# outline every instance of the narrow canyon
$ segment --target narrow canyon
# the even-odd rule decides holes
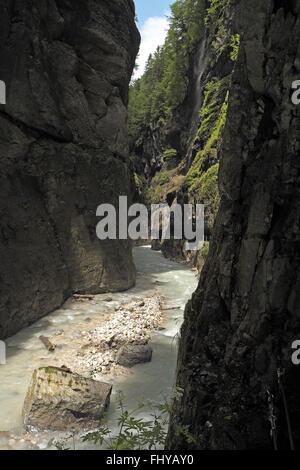
[[[44,384],[59,373],[75,395],[82,385],[73,386],[69,375],[73,371],[95,391],[87,413],[93,424],[106,411],[110,427],[118,417],[116,389],[123,391],[132,410],[143,397],[157,401],[162,388],[168,396],[167,416],[159,433],[154,426],[157,449],[176,451],[217,450],[283,450],[300,448],[300,361],[293,360],[294,344],[300,344],[300,99],[300,6],[297,0],[189,0],[171,1],[165,41],[150,53],[143,72],[137,78],[136,63],[141,42],[136,8],[142,0],[0,0],[0,79],[5,85],[6,100],[0,106],[0,341],[7,346],[7,364],[0,366],[0,396],[12,412],[0,411],[0,446],[2,433],[15,433],[13,444],[5,444],[6,448],[18,448],[22,433],[21,408],[30,382],[25,402],[25,423],[49,423],[48,417],[34,421],[41,402],[32,398],[36,377]],[[120,196],[127,196],[128,203],[169,207],[205,204],[204,239],[199,250],[189,251],[186,238],[174,236],[174,217],[170,219],[170,238],[160,232],[160,239],[131,240],[127,237],[99,240],[96,233],[98,205],[110,204],[117,208]],[[115,443],[115,450],[154,449],[148,440],[138,446],[120,436]],[[48,433],[31,439],[32,429],[27,425],[26,445],[45,449]],[[99,383],[107,382],[100,415],[95,412]],[[62,391],[56,382],[54,397],[42,405],[51,411]],[[55,352],[43,351],[40,336],[57,343]],[[79,421],[75,411],[70,415],[63,396],[64,411],[71,423]],[[148,407],[142,418],[150,418]],[[85,448],[80,437],[76,445]]]

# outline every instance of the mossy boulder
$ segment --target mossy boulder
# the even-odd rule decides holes
[[[105,412],[109,405],[112,386],[108,384],[92,380],[73,373],[69,373],[62,370],[50,367],[44,367],[34,371],[30,385],[28,389],[24,403],[23,412],[23,421],[26,429],[35,428],[42,430],[67,431],[72,425],[79,430],[96,428],[99,424]]]

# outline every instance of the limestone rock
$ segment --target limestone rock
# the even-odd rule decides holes
[[[127,289],[135,283],[135,271],[131,254],[131,245],[126,241],[100,241],[96,236],[96,209],[100,204],[109,202],[116,205],[120,194],[131,195],[131,181],[126,130],[128,87],[140,40],[134,20],[134,5],[132,0],[67,1],[43,0],[36,2],[18,2],[13,9],[10,0],[3,0],[0,5],[0,48],[1,80],[5,81],[7,90],[7,104],[0,107],[0,276],[0,338],[4,339],[58,307],[74,292],[83,294],[113,292]]]
[[[29,429],[32,427],[42,430],[46,430],[65,431],[73,425],[76,429],[93,429],[97,427],[109,405],[112,386],[108,384],[96,381],[50,367],[45,367],[34,371],[32,379],[24,402],[23,413],[24,426]]]
[[[138,343],[137,345],[128,343],[122,346],[119,350],[116,358],[118,364],[124,367],[130,368],[138,364],[143,363],[150,362],[152,358],[152,347],[148,344],[143,345]]]

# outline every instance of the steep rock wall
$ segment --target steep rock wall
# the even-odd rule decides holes
[[[194,48],[187,58],[189,65],[187,93],[182,103],[165,119],[159,118],[143,131],[131,150],[135,155],[136,171],[141,174],[144,166],[150,187],[147,191],[147,200],[156,203],[205,204],[205,230],[206,240],[210,239],[219,204],[218,177],[220,150],[227,111],[228,93],[239,45],[239,37],[233,33],[231,0],[210,0],[203,5],[202,24]],[[153,247],[161,249],[164,255],[177,260],[188,261],[201,270],[207,246],[202,253],[186,252],[185,242],[172,239],[154,243]],[[169,158],[168,152],[172,152],[177,157]]]
[[[298,2],[242,0],[234,3],[236,29],[241,35],[241,45],[230,89],[228,113],[221,153],[220,184],[221,202],[207,262],[202,273],[198,288],[187,306],[181,335],[176,386],[178,394],[174,403],[167,449],[272,449],[273,445],[270,435],[270,410],[268,400],[268,392],[274,396],[272,404],[276,418],[277,445],[282,449],[290,447],[281,391],[285,392],[295,444],[299,449],[300,439],[299,368],[293,365],[291,343],[300,338],[299,231],[300,212],[299,187],[299,130],[300,108],[291,103],[291,85],[300,75],[300,11]],[[278,372],[282,375],[280,388],[278,382]],[[183,426],[187,426],[191,435],[184,431]]]
[[[127,289],[135,283],[135,270],[131,255],[131,247],[127,242],[111,241],[100,242],[96,237],[96,209],[99,204],[108,202],[117,204],[119,195],[130,195],[132,183],[129,165],[126,122],[127,114],[128,86],[140,40],[134,21],[134,5],[132,0],[14,0],[5,0],[0,4],[0,78],[5,81],[7,88],[7,104],[0,107],[0,337],[4,338],[57,307],[73,292],[94,293]]]

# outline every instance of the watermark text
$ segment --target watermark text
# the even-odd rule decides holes
[[[186,240],[186,251],[194,251],[202,248],[204,240],[204,204],[198,204],[194,206],[190,204],[179,205],[175,204],[170,207],[166,204],[151,204],[151,215],[146,206],[142,204],[133,204],[128,208],[127,196],[120,196],[118,210],[111,204],[101,204],[97,209],[96,215],[101,218],[96,228],[97,237],[101,240],[124,240],[128,239],[135,240],[145,240],[149,239],[156,240],[168,240],[172,238],[176,240]]]
[[[5,365],[6,363],[6,345],[4,341],[0,340],[0,365]]]
[[[295,105],[299,105],[300,103],[300,80],[297,80],[292,83],[292,89],[295,90],[292,94],[292,103]]]
[[[5,105],[6,103],[6,86],[4,81],[0,80],[0,103],[1,105]]]
[[[292,346],[291,346],[294,351],[292,355],[292,361],[293,365],[300,365],[300,340],[295,340],[292,344]]]

